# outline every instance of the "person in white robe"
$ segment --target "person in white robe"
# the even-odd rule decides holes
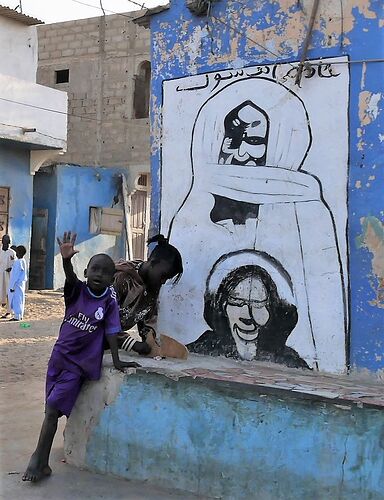
[[[18,260],[15,261],[10,274],[9,290],[8,294],[10,307],[14,315],[14,317],[9,321],[18,321],[23,319],[25,304],[25,292],[27,277],[27,267],[25,259],[26,249],[23,245],[17,246],[16,254]]]
[[[0,299],[2,307],[6,307],[6,312],[0,317],[3,319],[9,316],[11,311],[9,305],[8,296],[10,273],[14,262],[16,258],[16,254],[14,250],[10,248],[11,239],[6,233],[2,238],[2,244],[0,250]]]

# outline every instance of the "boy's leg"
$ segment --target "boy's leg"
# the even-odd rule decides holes
[[[46,385],[46,411],[37,446],[35,451],[32,455],[27,469],[22,478],[25,481],[30,481],[35,482],[50,474],[51,470],[48,464],[53,439],[57,429],[58,418],[62,415],[69,416],[75,403],[84,379],[81,375],[57,368],[51,358],[48,367]],[[55,361],[59,364],[58,360]]]
[[[55,434],[57,429],[58,419],[60,415],[60,412],[47,404],[45,415],[36,449],[32,455],[27,469],[22,478],[23,481],[37,482],[44,477],[51,474],[51,470],[48,464],[50,452]]]

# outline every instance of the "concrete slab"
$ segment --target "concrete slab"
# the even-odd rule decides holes
[[[169,359],[161,360],[139,357],[133,353],[127,354],[121,351],[120,355],[121,359],[138,361],[142,366],[137,372],[155,373],[163,375],[174,380],[185,378],[192,378],[204,383],[224,383],[237,384],[260,393],[280,394],[285,397],[345,403],[352,406],[384,409],[384,398],[382,381],[378,379],[368,378],[361,374],[341,375],[332,375],[281,366],[273,363],[241,361],[222,357],[214,357],[195,354],[190,354],[187,361]],[[106,354],[104,358],[104,366],[111,367],[111,356]],[[135,374],[136,370],[131,370],[127,373]]]

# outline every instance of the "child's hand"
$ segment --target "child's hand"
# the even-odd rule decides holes
[[[124,372],[124,368],[137,368],[141,367],[141,365],[135,362],[126,362],[119,360],[114,362],[114,367],[118,370]]]
[[[77,235],[76,233],[71,234],[71,231],[67,232],[64,232],[63,236],[62,241],[58,238],[57,239],[58,244],[60,248],[61,256],[62,254],[63,259],[71,259],[75,254],[79,252],[79,251],[74,249],[74,247]]]

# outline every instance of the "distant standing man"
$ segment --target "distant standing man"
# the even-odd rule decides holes
[[[10,274],[12,267],[16,257],[16,254],[14,250],[10,248],[11,241],[9,235],[5,234],[2,238],[2,246],[0,250],[0,298],[2,307],[7,307],[5,314],[1,318],[3,319],[8,317],[11,313],[10,306],[7,296],[9,288],[9,284]]]

